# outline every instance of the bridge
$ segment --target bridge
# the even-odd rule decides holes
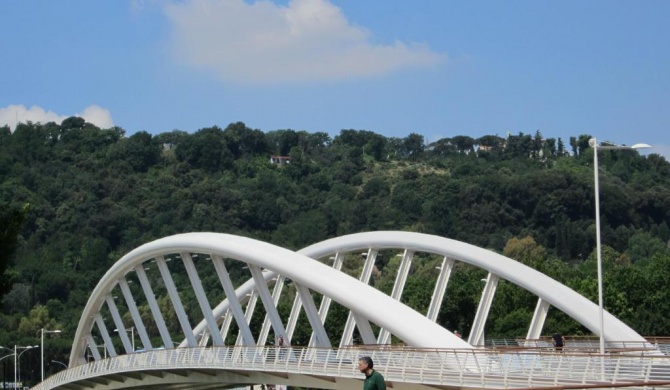
[[[334,238],[296,252],[250,238],[214,233],[189,233],[167,237],[140,246],[119,259],[101,279],[83,311],[73,343],[68,369],[46,379],[34,389],[127,389],[134,388],[217,389],[264,383],[273,383],[304,387],[341,389],[359,386],[362,376],[355,367],[359,356],[371,355],[391,388],[579,388],[629,386],[648,387],[670,384],[670,360],[654,346],[611,314],[605,312],[605,340],[611,348],[627,352],[604,355],[590,353],[562,354],[483,349],[484,326],[499,280],[507,280],[538,296],[535,312],[528,326],[527,339],[538,339],[550,307],[556,307],[598,335],[598,305],[553,279],[507,257],[465,243],[426,234],[403,232],[369,232]],[[436,323],[454,265],[459,261],[489,271],[468,340],[463,340]],[[413,261],[440,260],[434,290],[427,312],[422,314],[399,302]],[[401,258],[390,296],[368,285],[378,256],[397,256]],[[289,345],[299,323],[310,328],[311,336],[304,348]],[[328,325],[333,302],[347,311],[336,335]],[[345,260],[362,262],[357,278],[340,271]],[[286,348],[267,346],[271,332],[290,341]],[[292,298],[290,313],[280,312],[279,301]],[[392,337],[402,342],[402,348],[389,347]],[[247,281],[238,282],[240,269],[249,274]],[[183,304],[187,294],[198,306]],[[621,347],[637,345],[636,353]],[[355,333],[359,346],[353,347]],[[136,334],[141,346],[134,345]]]

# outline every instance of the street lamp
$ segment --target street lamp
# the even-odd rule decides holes
[[[598,157],[598,150],[627,150],[645,148],[650,148],[651,146],[647,144],[637,144],[630,146],[604,145],[598,145],[596,138],[589,139],[589,146],[593,148],[594,162],[595,204],[596,234],[597,267],[598,277],[598,294],[599,306],[600,354],[605,354],[605,349],[603,293],[601,243],[600,220],[599,193]]]
[[[1,361],[14,355],[15,354],[11,353],[0,358],[0,362]],[[3,371],[3,387],[5,387],[4,384],[5,381],[6,383],[6,376],[4,370]],[[0,346],[0,349],[5,349],[11,352],[14,351],[10,348]]]
[[[28,350],[39,347],[37,345],[33,346],[30,346],[20,347],[16,345],[14,347],[14,384],[15,388],[17,384],[18,383],[17,378],[17,369],[19,360],[18,359],[20,356]],[[19,354],[17,354],[17,349],[25,349]]]
[[[13,353],[10,354],[0,357],[0,361],[1,361],[7,358],[14,356],[13,349],[8,347],[0,346],[0,349],[3,349],[8,351]]]
[[[56,363],[62,365],[66,370],[68,367],[65,363],[55,360],[51,360],[52,363]]]
[[[43,328],[40,329],[41,335],[41,380],[43,383],[44,379],[44,334],[47,333],[61,333],[61,330],[46,330]]]
[[[10,353],[10,354],[4,356],[0,358],[0,361],[13,356],[16,356],[15,353]],[[4,349],[8,351],[13,352],[14,350],[14,349],[2,346],[0,346],[0,349]],[[6,383],[6,380],[3,372],[3,379]],[[15,361],[15,368],[16,366],[16,359]],[[15,384],[16,382],[16,375],[15,377]],[[14,387],[16,387],[15,385]],[[4,388],[4,385],[3,386]]]

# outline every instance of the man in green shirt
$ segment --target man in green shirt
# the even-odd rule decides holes
[[[364,373],[366,377],[363,386],[363,390],[386,390],[385,382],[383,376],[378,372],[373,369],[373,362],[371,358],[367,356],[364,356],[359,359],[358,366],[359,370]]]

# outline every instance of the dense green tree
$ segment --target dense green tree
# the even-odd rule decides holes
[[[432,156],[444,156],[450,153],[456,153],[457,151],[456,146],[452,143],[450,138],[443,138],[431,143],[427,147],[427,149]]]
[[[159,162],[161,155],[161,151],[163,146],[154,141],[149,133],[142,131],[134,134],[128,138],[116,143],[110,150],[109,157],[113,160],[122,160],[126,162],[136,171],[141,172],[145,172],[151,167],[155,165]]]
[[[223,131],[217,127],[212,127],[199,130],[190,137],[183,140],[176,148],[176,155],[179,161],[187,162],[195,168],[200,168],[208,172],[213,172],[231,167],[234,157],[233,153],[229,149]]]
[[[475,141],[472,137],[466,136],[456,136],[451,138],[451,141],[455,146],[458,152],[463,153],[470,153],[473,149]]]
[[[508,158],[528,158],[533,157],[535,152],[533,138],[529,135],[520,133],[516,136],[508,135],[506,150],[504,155]]]
[[[486,135],[481,137],[474,142],[489,149],[495,151],[501,151],[504,147],[505,139],[496,135]]]
[[[50,329],[60,329],[62,326],[54,319],[50,317],[48,308],[41,305],[35,305],[30,311],[28,316],[22,318],[19,327],[19,332],[24,336],[28,337],[33,336],[39,332],[41,328]]]
[[[406,156],[412,160],[417,160],[421,158],[424,150],[424,136],[414,133],[412,133],[403,140],[403,151]]]
[[[0,200],[0,299],[10,290],[13,279],[12,275],[8,273],[8,267],[13,259],[17,246],[17,239],[27,212],[30,208],[26,203],[22,208],[10,206]]]
[[[296,131],[289,129],[284,130],[278,130],[270,132],[266,135],[266,139],[270,146],[273,154],[283,156],[287,156],[292,148],[299,145],[300,139],[300,134]]]
[[[63,131],[65,131],[73,129],[79,129],[84,128],[86,123],[84,118],[72,116],[73,117],[69,117],[62,121],[61,126],[60,126]]]
[[[263,132],[259,130],[253,130],[249,128],[242,122],[237,122],[226,127],[223,134],[227,146],[235,159],[245,156],[267,155],[267,154],[271,153],[271,147]]]
[[[0,126],[0,143],[6,142],[10,140],[12,135],[11,128],[7,125],[2,125],[4,126]]]
[[[626,253],[627,255],[633,263],[640,262],[648,262],[656,255],[666,255],[669,253],[667,245],[661,239],[654,237],[648,232],[641,232],[631,236],[627,244],[627,249]]]
[[[557,156],[564,156],[565,154],[565,148],[563,140],[559,137],[558,139],[557,148]]]

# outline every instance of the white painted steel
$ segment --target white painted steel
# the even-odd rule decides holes
[[[545,301],[541,298],[539,298],[536,307],[534,314],[532,318],[530,327],[529,327],[526,339],[536,339],[540,337],[543,326],[550,307],[550,303]]]
[[[489,273],[489,274],[486,280],[486,284],[483,290],[479,305],[469,335],[468,341],[471,345],[484,346],[484,330],[485,324],[495,293],[499,279],[496,275]]]
[[[653,387],[670,383],[670,358],[644,355],[550,354],[488,350],[453,350],[398,348],[357,348],[335,349],[290,347],[290,353],[280,354],[276,347],[198,347],[160,350],[120,356],[74,367],[57,373],[36,386],[33,390],[66,389],[86,387],[101,390],[143,387],[169,389],[174,385],[213,388],[227,388],[252,384],[272,383],[303,387],[317,387],[327,389],[341,389],[360,388],[363,377],[357,369],[356,363],[360,356],[371,356],[375,363],[375,367],[395,389],[462,388],[466,389],[575,388],[628,386],[634,388]]]
[[[266,315],[258,338],[257,343],[258,346],[264,346],[268,340],[271,325],[269,316]],[[275,281],[272,295],[274,306],[277,307],[283,289],[284,283],[284,277],[277,277],[272,279]]]
[[[173,348],[173,342],[170,336],[163,316],[160,310],[153,290],[142,264],[140,264],[134,268],[141,286],[150,308],[154,320],[161,336],[161,339],[165,348]]]
[[[193,347],[197,346],[197,341],[193,332],[187,316],[168,267],[162,253],[158,252],[155,260],[161,275],[164,284],[172,303],[186,340],[188,346]],[[114,270],[115,266],[121,264],[138,262],[139,259],[133,259],[132,257],[124,261],[125,256],[115,264],[110,271]],[[104,285],[111,283],[107,279],[106,283],[100,282]],[[122,269],[126,267],[118,267]],[[106,280],[104,276],[102,280]],[[73,357],[71,355],[71,363]],[[110,289],[114,286],[109,286]],[[75,350],[73,347],[73,354]],[[100,287],[100,284],[96,287]],[[177,250],[176,252],[181,252]]]
[[[104,344],[106,347],[107,352],[110,357],[115,357],[117,354],[115,349],[112,343],[111,338],[107,329],[104,324],[102,316],[98,312],[93,316],[93,320],[97,325],[103,339]],[[97,351],[97,346],[91,343],[90,345],[96,350],[96,352],[92,352],[95,357],[98,352]],[[105,298],[109,301],[111,299],[113,300],[108,294]]]
[[[314,334],[316,335],[317,347],[331,348],[331,344],[322,321],[321,321],[313,299],[309,289],[302,285],[296,285],[297,292],[301,299],[306,314]]]
[[[287,323],[286,328],[286,335],[285,340],[289,342],[293,337],[301,311],[302,305],[302,298],[300,294],[296,294],[294,298],[292,306]]]
[[[369,345],[373,345],[376,343],[375,336],[370,323],[364,313],[360,313],[352,309],[350,312],[354,319],[362,339],[363,343]]]
[[[444,296],[455,261],[445,256],[441,265],[439,268],[439,275],[434,289],[429,308],[428,307],[427,317],[433,321],[437,321],[437,318]]]
[[[402,256],[401,263],[397,272],[391,296],[391,298],[400,301],[409,273],[414,253],[411,251],[405,250]],[[377,344],[390,344],[390,333],[385,329],[381,329],[377,340]]]
[[[253,336],[246,322],[240,301],[235,294],[234,287],[230,279],[230,277],[224,262],[220,256],[213,256],[212,261],[223,289],[230,304],[232,314],[236,321],[246,345],[252,345],[254,341]]]
[[[245,311],[245,320],[243,324],[244,327],[250,329],[249,324],[251,320],[258,298],[257,290],[253,290],[245,297],[247,305]],[[235,345],[245,345],[250,346],[254,344],[254,340],[252,338],[251,342],[247,343],[246,339],[243,339],[241,331],[238,331],[238,336]]]
[[[194,292],[205,321],[207,325],[208,334],[211,336],[214,346],[223,346],[224,344],[222,337],[218,332],[218,324],[212,313],[211,307],[209,303],[201,281],[190,253],[182,252],[181,257],[191,283],[191,287]]]
[[[376,259],[378,251],[366,246],[358,249],[366,249],[368,254],[360,253],[366,257],[366,260],[360,276],[359,280],[367,285],[369,282]],[[353,338],[354,326],[356,325],[353,313],[350,312],[346,321],[342,337],[340,341],[340,347],[351,345],[353,342]],[[325,253],[323,257],[331,253],[340,252],[338,251],[329,251],[329,253]],[[317,257],[306,255],[315,258]]]
[[[249,263],[249,269],[256,286],[255,292],[260,296],[262,304],[265,308],[271,324],[277,335],[282,335],[288,342],[288,338],[283,324],[271,294],[263,276],[263,273],[260,267],[254,264]]]
[[[598,306],[575,291],[544,274],[518,262],[497,253],[462,242],[437,236],[410,232],[384,231],[353,234],[331,239],[306,247],[298,252],[316,259],[322,258],[336,252],[353,252],[372,248],[376,250],[387,249],[409,249],[419,252],[438,254],[482,268],[499,277],[522,287],[581,323],[595,334],[601,333],[598,323]],[[609,313],[605,311],[605,340],[609,342],[620,341],[632,341],[643,342],[644,340],[639,334]]]
[[[122,277],[140,263],[154,259],[158,265],[164,283],[172,301],[188,345],[197,346],[194,331],[188,323],[186,314],[163,256],[172,253],[202,253],[242,261],[260,268],[269,269],[289,278],[295,282],[330,298],[378,325],[385,328],[409,345],[420,347],[471,348],[465,342],[410,308],[368,285],[301,254],[263,242],[243,237],[214,233],[188,233],[168,237],[145,244],[132,251],[115,263],[102,279],[92,294],[83,312],[74,340],[70,361],[71,367],[85,363],[86,335],[90,334],[93,326],[92,317],[101,310],[104,301],[103,297],[116,286]],[[262,277],[254,276],[256,288],[268,288],[262,283],[272,277],[263,271]],[[376,250],[369,250],[368,258],[375,258]],[[213,315],[217,318],[224,313],[214,311]],[[272,305],[272,298],[263,304]],[[104,331],[104,324],[101,320],[98,325],[103,325],[100,331]],[[373,261],[369,261],[368,265],[371,271]],[[281,323],[277,323],[276,329],[281,329]]]
[[[222,335],[227,335],[232,321],[232,316],[229,310],[223,317],[223,319],[220,332]]]
[[[319,318],[321,323],[324,324],[332,301],[330,297],[323,295],[319,310]],[[333,269],[339,271],[342,267],[344,255],[337,252],[333,258]],[[315,333],[313,332],[310,338],[308,346],[313,348],[315,345]]]
[[[86,341],[90,348],[89,350],[95,360],[99,360],[102,358],[101,357],[96,344],[92,336],[90,334],[86,336]]]
[[[151,344],[137,306],[127,282],[125,278],[120,280],[119,285],[132,318],[133,324],[131,328],[133,331],[137,330],[144,349],[151,349]],[[127,332],[126,327],[117,328],[119,332]],[[132,350],[135,350],[134,337],[131,343]]]
[[[492,274],[524,287],[544,301],[555,306],[597,333],[598,326],[593,321],[597,308],[594,304],[567,287],[528,267],[498,254],[460,242],[430,235],[405,232],[370,232],[341,237],[310,246],[297,253],[252,239],[216,233],[188,233],[164,238],[144,245],[132,251],[116,263],[103,278],[91,296],[82,316],[73,345],[70,367],[85,363],[85,350],[95,317],[99,313],[105,298],[131,270],[152,259],[156,261],[184,332],[185,341],[179,346],[196,346],[195,334],[203,334],[210,327],[205,320],[191,330],[163,256],[176,253],[202,253],[245,262],[263,272],[251,272],[256,275],[233,294],[243,303],[249,293],[253,299],[248,303],[245,324],[249,323],[258,289],[267,291],[266,283],[279,274],[291,278],[296,284],[318,292],[350,309],[351,325],[350,330],[346,328],[340,343],[351,342],[355,312],[367,343],[370,338],[370,321],[389,331],[409,345],[416,346],[472,348],[468,344],[414,311],[367,285],[379,249],[403,249],[407,251],[437,254],[453,260],[466,262],[487,270]],[[307,257],[318,259],[334,254],[352,253],[367,250],[367,259],[359,281]],[[643,341],[642,337],[608,313],[607,340]],[[211,311],[212,316],[219,321],[231,307],[227,299]],[[113,317],[119,316],[112,299],[107,302]],[[115,353],[108,335],[104,342],[111,355]],[[105,338],[104,321],[97,321],[100,334]],[[277,305],[268,295],[266,305]],[[279,321],[276,329],[282,329]]]

